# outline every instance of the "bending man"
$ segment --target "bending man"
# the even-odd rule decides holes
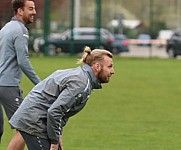
[[[29,150],[58,150],[59,144],[62,150],[63,150],[61,136],[63,129],[67,122],[69,118],[79,112],[85,105],[93,89],[101,89],[101,83],[108,83],[110,78],[114,73],[112,55],[109,51],[105,50],[96,49],[91,51],[89,47],[86,47],[83,55],[79,62],[85,64],[79,67],[70,69],[62,70],[58,70],[42,81],[34,87],[26,97],[21,105],[10,120],[10,124],[14,127],[19,130],[27,144]]]

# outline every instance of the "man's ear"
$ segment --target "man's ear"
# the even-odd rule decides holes
[[[23,16],[23,12],[25,12],[20,8],[17,9],[17,14],[20,14],[18,15]]]
[[[101,70],[101,66],[100,63],[97,62],[95,65],[97,66],[95,66],[97,71],[99,72]]]
[[[92,68],[95,75],[99,74],[100,70],[101,70],[101,66],[100,63],[97,62],[95,63],[90,67]]]

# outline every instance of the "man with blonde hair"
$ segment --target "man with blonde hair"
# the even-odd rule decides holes
[[[108,83],[110,78],[114,74],[113,61],[112,59],[113,55],[109,51],[105,50],[96,49],[92,51],[89,47],[84,48],[84,53],[82,57],[77,63],[84,63],[83,65],[76,68],[67,69],[63,70],[58,70],[53,73],[34,87],[26,97],[24,101],[10,120],[10,124],[18,130],[19,130],[25,141],[29,150],[63,150],[62,141],[61,135],[62,135],[63,128],[66,124],[69,118],[77,113],[82,110],[86,103],[93,89],[101,89],[101,83]]]

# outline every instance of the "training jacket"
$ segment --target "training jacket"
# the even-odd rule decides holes
[[[27,29],[23,23],[15,17],[13,17],[10,22],[7,23],[0,31],[0,86],[19,86],[22,76],[22,70],[30,80],[35,84],[37,84],[40,80],[40,79],[35,72],[29,60],[28,47],[29,34]]]
[[[15,113],[11,119],[10,124],[18,130],[23,131],[32,135],[38,136],[42,138],[50,139],[52,144],[58,144],[60,134],[62,134],[62,130],[69,118],[79,112],[85,105],[91,93],[92,89],[100,89],[101,85],[98,81],[92,70],[90,66],[86,65],[82,65],[84,66],[71,69],[63,70],[58,70],[35,86],[32,90],[27,96],[19,108]]]

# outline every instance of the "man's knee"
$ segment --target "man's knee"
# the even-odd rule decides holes
[[[20,131],[16,131],[15,135],[14,135],[9,144],[7,150],[24,150],[25,144],[25,142],[23,138],[19,132]]]

